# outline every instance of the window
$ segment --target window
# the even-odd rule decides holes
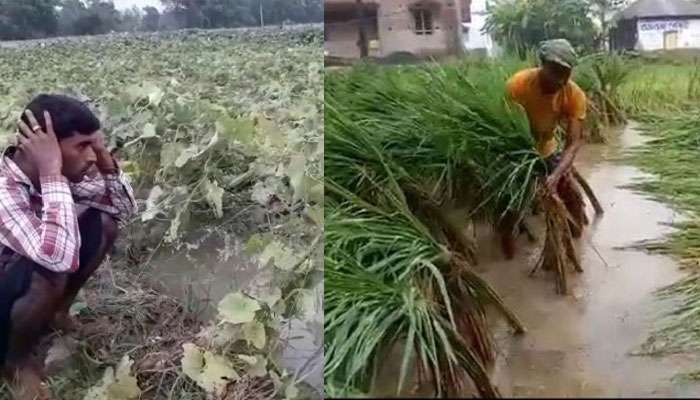
[[[421,8],[417,8],[412,10],[414,20],[415,28],[415,33],[418,35],[431,35],[433,32],[433,26],[432,15],[429,9]]]

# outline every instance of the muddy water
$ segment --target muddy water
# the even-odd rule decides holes
[[[660,237],[670,229],[661,225],[681,218],[666,206],[619,187],[642,176],[638,170],[614,161],[624,148],[640,143],[642,139],[631,125],[622,132],[613,133],[610,144],[587,146],[577,160],[577,167],[593,187],[605,210],[603,218],[595,219],[589,205],[592,223],[578,244],[584,270],[582,274],[570,273],[571,294],[565,297],[555,294],[553,277],[541,272],[530,279],[527,275],[538,254],[538,249],[522,238],[519,258],[505,262],[498,249],[492,247],[482,255],[482,275],[490,282],[522,320],[529,332],[516,338],[502,326],[497,331],[499,355],[494,372],[494,380],[503,395],[516,397],[535,396],[557,397],[592,396],[627,396],[680,397],[700,394],[700,384],[678,384],[670,379],[676,374],[697,366],[697,361],[688,356],[657,358],[633,356],[629,354],[646,338],[659,314],[670,307],[653,296],[653,290],[675,281],[682,276],[672,258],[631,250],[616,250],[618,246],[631,245],[634,241]]]
[[[244,233],[232,234],[227,238],[215,234],[198,242],[198,248],[187,251],[168,252],[164,251],[157,254],[150,263],[153,273],[153,278],[160,282],[167,292],[182,299],[206,321],[214,317],[216,304],[228,293],[239,290],[245,291],[266,272],[259,269],[256,261],[246,256],[244,252],[245,244]],[[323,377],[322,326],[316,322],[297,319],[282,322],[280,339],[285,345],[280,361],[285,368],[300,379],[313,387],[318,394],[322,393]],[[322,285],[317,285],[315,295],[317,312],[322,314]]]
[[[621,131],[611,132],[608,145],[586,145],[577,158],[576,166],[592,186],[606,213],[597,220],[589,204],[587,211],[591,222],[577,245],[584,270],[583,274],[569,273],[570,295],[556,295],[554,277],[540,270],[533,278],[527,275],[538,258],[541,245],[529,243],[524,234],[519,240],[518,255],[513,261],[505,261],[491,229],[477,228],[480,256],[478,270],[523,322],[528,332],[515,337],[504,321],[494,314],[491,319],[496,338],[497,360],[492,371],[492,379],[504,397],[692,397],[700,395],[700,384],[685,384],[670,380],[674,375],[697,368],[698,361],[689,355],[657,358],[630,355],[646,339],[660,315],[673,305],[659,301],[653,293],[656,289],[674,282],[682,276],[677,264],[669,257],[649,254],[636,250],[616,250],[640,240],[658,238],[669,232],[670,228],[662,224],[683,219],[667,207],[622,187],[644,176],[640,171],[618,161],[624,149],[642,143],[643,139],[631,125]],[[401,348],[397,345],[380,372],[375,395],[395,397],[395,386],[401,360]],[[401,397],[431,396],[428,387],[412,388],[415,378],[414,374]],[[541,221],[534,218],[528,221],[541,239]],[[471,390],[464,397],[476,396]]]

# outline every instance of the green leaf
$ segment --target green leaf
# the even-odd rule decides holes
[[[271,240],[271,237],[256,233],[251,236],[246,244],[245,250],[245,254],[250,257],[262,251],[265,247]]]
[[[253,143],[255,138],[255,130],[254,121],[244,118],[235,119],[227,116],[225,116],[218,119],[215,124],[216,127],[216,131],[222,134],[222,136],[230,140],[237,140],[244,144],[248,145]]]
[[[264,348],[266,341],[266,337],[265,326],[261,323],[256,321],[252,321],[243,325],[243,335],[246,341],[254,346],[260,350]]]
[[[220,318],[224,321],[234,324],[250,322],[254,320],[256,311],[260,310],[261,308],[258,302],[238,292],[227,294],[219,303],[218,308]]]
[[[75,316],[79,315],[82,311],[89,308],[88,305],[84,302],[75,302],[70,306],[69,311],[69,315],[71,316]]]

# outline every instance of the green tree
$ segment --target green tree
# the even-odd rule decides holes
[[[142,19],[142,30],[147,31],[158,31],[160,24],[160,13],[157,8],[150,6],[143,8],[144,15]]]
[[[262,1],[263,8],[263,18],[265,24],[280,24],[284,22],[304,23],[313,22],[319,22],[323,21],[323,4],[321,0],[251,0],[252,11],[255,13],[258,23],[260,22],[259,12],[258,11]]]
[[[96,15],[98,20],[99,20],[98,27],[96,27],[97,33],[106,33],[112,31],[118,30],[118,28],[121,23],[121,13],[116,9],[112,0],[89,0],[88,5],[88,11],[92,14]]]
[[[58,16],[59,26],[58,33],[61,35],[72,35],[77,34],[75,27],[76,22],[87,15],[87,6],[80,0],[63,0],[59,7]]]
[[[599,40],[607,49],[610,30],[613,28],[615,14],[625,7],[626,7],[629,2],[628,0],[589,0],[590,6],[594,16],[599,25]]]
[[[0,40],[16,40],[38,38],[54,35],[58,28],[58,18],[56,10],[57,0],[0,0]]]
[[[122,12],[120,17],[119,22],[118,30],[124,32],[132,32],[141,30],[142,26],[143,12],[138,7],[134,6],[133,8],[127,9]]]
[[[191,27],[214,28],[249,26],[264,24],[279,24],[285,22],[305,23],[312,22],[321,22],[323,18],[323,5],[322,0],[161,0],[169,20],[172,16],[178,23],[178,27]]]
[[[202,27],[204,22],[204,16],[202,12],[202,7],[206,4],[206,0],[161,0],[161,2],[165,7],[167,12],[173,15],[178,23],[178,27],[185,28],[191,28]]]
[[[566,38],[580,51],[590,51],[596,47],[599,36],[591,18],[591,6],[589,2],[580,0],[501,0],[489,6],[487,18],[484,30],[492,36],[496,42],[508,50],[524,58],[529,50],[535,47],[543,40],[557,38]]]
[[[256,24],[256,19],[251,12],[250,0],[207,0],[202,6],[202,12],[204,16],[204,28],[220,28],[227,27],[250,26]]]

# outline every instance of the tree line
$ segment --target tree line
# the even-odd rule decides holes
[[[485,29],[499,44],[511,52],[523,57],[543,40],[553,38],[567,38],[575,47],[584,52],[607,48],[609,35],[616,22],[615,15],[632,2],[629,0],[494,0],[490,3]]]
[[[163,11],[155,7],[132,8],[125,10],[117,10],[112,0],[0,0],[0,40],[18,40],[73,35],[91,35],[116,32],[152,31],[188,28],[229,28],[278,24],[319,22],[323,20],[323,0],[161,0]]]

